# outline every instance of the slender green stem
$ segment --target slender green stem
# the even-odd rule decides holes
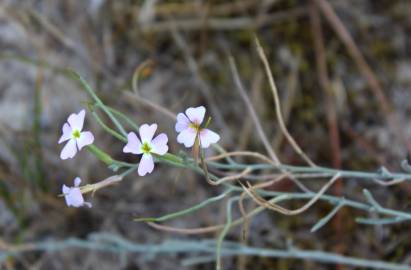
[[[344,199],[338,203],[331,212],[321,219],[312,227],[310,231],[313,232],[315,232],[321,228],[330,221],[345,204],[345,200]]]
[[[71,71],[68,73],[72,76],[71,77],[78,81],[84,90],[86,90],[89,94],[99,106],[108,116],[123,136],[127,137],[127,134],[123,127],[113,115],[111,112],[104,104],[101,100],[95,93],[85,80],[76,72],[75,71]]]
[[[107,126],[101,119],[96,112],[93,111],[92,114],[93,116],[101,127],[110,134],[116,138],[122,141],[123,142],[127,142],[127,137],[124,136]]]
[[[185,260],[185,264],[189,265],[211,262],[216,258],[210,255],[215,254],[216,243],[213,239],[191,240],[171,239],[155,244],[142,244],[133,242],[123,238],[118,235],[106,233],[95,233],[84,239],[72,238],[64,240],[54,240],[52,239],[40,242],[33,242],[23,248],[12,250],[6,250],[0,254],[0,263],[4,263],[8,259],[18,257],[25,253],[36,251],[46,251],[47,253],[62,252],[69,249],[82,250],[90,250],[106,252],[114,254],[143,254],[154,258],[158,256],[181,254],[187,255],[189,259]],[[411,270],[411,266],[405,264],[398,264],[372,259],[364,259],[336,254],[319,250],[300,250],[296,248],[292,248],[283,250],[267,248],[251,247],[231,242],[223,242],[221,250],[222,257],[247,256],[256,256],[270,258],[276,258],[308,260],[323,263],[344,265],[360,269]],[[209,260],[199,260],[198,254],[204,254]]]
[[[383,180],[402,179],[406,181],[411,181],[411,174],[407,173],[395,173],[383,174],[376,172],[366,172],[334,169],[325,167],[310,167],[302,166],[282,165],[276,166],[269,164],[260,163],[252,164],[240,164],[242,163],[227,164],[215,162],[206,162],[211,167],[222,169],[241,169],[250,168],[251,170],[268,169],[279,170],[283,170],[290,173],[298,173],[318,175],[319,173],[325,177],[332,176],[340,172],[341,178],[351,178],[361,180],[374,180],[376,179]]]
[[[110,158],[112,157],[92,143],[91,145],[88,145],[87,148],[94,156],[107,165],[112,165],[114,161],[112,158]]]
[[[124,161],[113,160],[113,164],[115,164],[122,167],[135,167],[135,166],[139,164],[137,163],[138,164],[133,163],[123,162]]]
[[[212,203],[216,202],[222,199],[227,197],[227,195],[233,191],[233,189],[229,189],[224,192],[218,196],[212,197],[204,201],[189,208],[175,212],[156,218],[140,218],[134,219],[134,221],[153,222],[162,222],[172,220],[185,215],[191,214],[207,206]]]
[[[406,221],[410,220],[405,218],[400,217],[396,216],[398,217],[390,218],[374,219],[362,218],[360,217],[355,219],[357,223],[368,225],[388,225]]]
[[[139,126],[126,115],[121,112],[117,110],[112,108],[105,105],[105,106],[109,111],[118,116],[121,118],[136,131],[138,132],[139,130]]]
[[[134,164],[133,166],[129,167],[129,169],[128,169],[122,173],[121,172],[120,176],[124,177],[136,170],[138,168],[138,164]]]
[[[231,214],[232,208],[232,204],[240,199],[240,196],[237,196],[230,198],[227,203],[226,212],[226,223],[217,240],[216,247],[216,270],[222,270],[221,253],[222,245],[225,237],[231,227],[232,221],[232,212]]]

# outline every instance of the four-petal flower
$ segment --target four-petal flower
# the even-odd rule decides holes
[[[72,207],[78,207],[87,206],[91,208],[92,207],[91,203],[87,202],[85,202],[80,189],[79,186],[81,182],[81,179],[77,176],[74,180],[74,187],[69,187],[63,184],[62,189],[63,195],[64,195],[67,206]]]
[[[168,149],[167,142],[168,142],[168,138],[166,134],[162,133],[157,136],[153,139],[155,132],[157,128],[157,124],[147,125],[149,124],[143,124],[139,129],[139,133],[141,141],[134,132],[130,132],[127,137],[129,142],[124,146],[123,151],[124,153],[143,154],[139,164],[138,169],[138,175],[143,176],[152,172],[154,168],[154,162],[152,154],[163,155],[167,153]]]
[[[74,113],[69,116],[67,122],[63,125],[62,132],[63,133],[58,142],[59,144],[63,142],[68,141],[61,151],[60,158],[64,160],[69,158],[73,158],[76,154],[78,149],[79,151],[85,146],[93,143],[94,137],[92,133],[88,131],[81,132],[83,127],[85,115],[85,109],[76,114]]]
[[[204,106],[198,106],[200,107],[193,108],[191,107],[186,110],[185,113],[179,113],[177,116],[177,121],[175,126],[175,130],[179,133],[177,137],[177,141],[182,144],[188,148],[193,146],[198,135],[200,144],[202,148],[208,148],[212,143],[216,143],[220,140],[220,136],[216,133],[206,128],[201,127],[202,122],[203,122],[206,110]]]

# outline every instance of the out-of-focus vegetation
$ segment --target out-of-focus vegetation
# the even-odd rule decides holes
[[[299,145],[316,164],[331,167],[374,172],[383,166],[391,171],[401,171],[400,164],[410,151],[411,129],[409,115],[410,110],[411,64],[410,54],[411,2],[405,1],[246,0],[226,1],[109,1],[101,0],[79,1],[28,1],[6,0],[0,3],[0,249],[9,250],[34,242],[67,240],[74,237],[84,240],[97,233],[110,235],[141,244],[153,244],[176,238],[187,241],[218,238],[215,234],[188,236],[156,230],[143,223],[133,221],[135,217],[159,216],[188,207],[220,193],[221,189],[208,185],[204,178],[189,171],[165,166],[146,178],[131,173],[121,184],[97,192],[92,199],[93,209],[68,209],[59,195],[62,183],[69,184],[78,175],[87,183],[94,183],[107,177],[111,172],[85,150],[73,160],[62,162],[59,158],[61,147],[56,144],[67,115],[88,106],[88,96],[65,72],[65,68],[74,69],[85,77],[106,104],[128,115],[137,123],[157,122],[170,138],[169,148],[177,154],[182,148],[175,141],[174,124],[161,111],[150,106],[142,98],[176,113],[190,106],[205,105],[213,118],[213,127],[222,137],[221,145],[228,150],[251,150],[265,153],[265,149],[256,133],[253,122],[236,88],[228,61],[229,55],[234,57],[242,80],[271,145],[283,163],[297,165],[304,163],[286,141],[277,122],[271,90],[254,43],[254,35],[258,36],[267,54],[279,91],[285,123]],[[410,264],[409,222],[380,226],[366,226],[355,223],[356,211],[343,209],[327,226],[312,234],[309,229],[332,209],[326,204],[319,203],[304,214],[290,217],[267,211],[251,219],[247,240],[247,245],[269,249],[287,249],[288,245],[301,249],[329,251],[355,257]],[[30,252],[5,260],[2,266],[9,269],[214,269],[213,262],[197,266],[180,266],[187,253],[167,254],[153,258],[136,253],[118,254],[92,248],[86,250],[76,248]],[[365,202],[362,189],[369,189],[382,206],[408,212],[410,183],[386,187],[373,183],[346,179],[329,193]],[[225,261],[225,269],[346,269],[342,266],[329,266],[306,260],[238,256]],[[216,204],[194,215],[171,221],[168,225],[184,229],[225,223],[225,204]],[[122,144],[103,131],[89,116],[85,122],[98,138],[98,144],[115,158],[135,162],[122,153]],[[152,62],[140,77],[138,94],[132,91],[131,80],[136,68],[148,60]],[[290,180],[268,188],[277,191],[292,191],[296,188]],[[225,240],[242,241],[241,228],[230,232]],[[311,180],[307,185],[317,190],[321,185]],[[300,205],[290,202],[286,207],[295,208]],[[116,239],[106,240],[110,243],[118,243]]]

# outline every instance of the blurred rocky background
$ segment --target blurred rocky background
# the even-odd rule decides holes
[[[173,238],[199,239],[203,236],[182,236],[155,230],[131,219],[143,216],[158,216],[190,206],[218,193],[219,189],[208,185],[201,176],[163,165],[147,178],[132,174],[119,185],[97,192],[91,209],[69,209],[58,196],[62,183],[70,184],[77,175],[86,183],[96,182],[110,175],[111,171],[84,150],[69,162],[58,159],[61,148],[57,143],[64,122],[69,114],[87,106],[88,95],[60,71],[65,68],[75,69],[89,82],[107,104],[129,115],[138,123],[158,122],[160,130],[170,135],[170,150],[177,152],[182,149],[175,141],[174,123],[158,111],[145,105],[132,91],[130,82],[136,68],[149,59],[152,64],[139,83],[140,96],[176,113],[190,106],[205,105],[213,119],[213,127],[222,137],[221,145],[229,150],[264,151],[233,81],[228,62],[229,54],[233,55],[244,83],[272,145],[284,163],[303,164],[282,136],[275,117],[274,104],[269,85],[255,48],[254,35],[258,36],[267,54],[280,94],[285,121],[292,134],[308,155],[320,165],[358,170],[377,171],[382,165],[391,170],[399,170],[401,161],[407,157],[411,135],[411,1],[335,0],[237,0],[231,1],[211,0],[179,1],[157,0],[124,1],[96,0],[79,1],[31,0],[1,0],[0,8],[0,243],[19,244],[52,239],[84,238],[95,232],[111,233],[139,243],[156,243]],[[368,227],[356,224],[352,213],[343,212],[342,217],[315,234],[309,232],[309,228],[330,209],[320,204],[302,215],[290,218],[267,211],[253,219],[249,243],[254,246],[284,249],[291,240],[296,247],[333,251],[353,256],[411,263],[409,223],[387,226]],[[151,259],[131,254],[124,258],[98,251],[69,249],[63,251],[26,253],[3,264],[4,269],[213,269],[213,263],[195,267],[181,267],[180,261],[183,255],[166,255]],[[403,210],[409,209],[411,186],[405,184],[388,188],[348,180],[332,192],[362,200],[361,189],[370,187],[382,205]],[[247,269],[336,269],[335,267],[305,261],[251,257]],[[196,227],[224,223],[224,209],[222,205],[200,211],[198,215],[170,222],[175,227]],[[123,145],[104,132],[88,114],[85,125],[94,132],[99,146],[118,159],[130,159],[122,153]],[[343,29],[334,26],[329,10],[321,9],[327,2],[342,22]],[[318,68],[322,53],[326,60],[326,73]],[[351,35],[354,45],[341,38],[344,29]],[[226,261],[227,269],[236,269],[236,259]],[[228,239],[238,241],[240,235],[233,233]],[[360,57],[352,52],[353,46],[359,49]]]

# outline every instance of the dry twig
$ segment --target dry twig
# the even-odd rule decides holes
[[[267,76],[269,80],[271,90],[272,90],[274,100],[277,119],[279,123],[281,130],[288,141],[294,149],[310,166],[314,167],[316,166],[312,160],[305,154],[295,141],[288,131],[283,119],[281,111],[281,107],[277,89],[274,80],[269,64],[263,49],[259,42],[258,38],[255,38],[256,45],[257,47],[257,51],[264,65]]]
[[[346,47],[349,53],[355,62],[361,72],[366,79],[372,92],[376,97],[380,105],[388,123],[393,132],[399,139],[407,149],[409,154],[411,151],[411,145],[409,141],[406,137],[403,129],[396,114],[393,111],[389,103],[380,83],[375,74],[369,65],[348,31],[327,0],[314,0],[314,1],[339,37]]]
[[[247,182],[248,188],[243,185],[242,186],[244,190],[255,202],[261,206],[286,215],[297,215],[305,211],[311,207],[326,191],[333,183],[339,179],[341,173],[337,173],[328,183],[321,188],[319,192],[300,208],[294,210],[290,210],[271,202],[264,199],[259,195],[255,191],[255,187],[248,183]]]

